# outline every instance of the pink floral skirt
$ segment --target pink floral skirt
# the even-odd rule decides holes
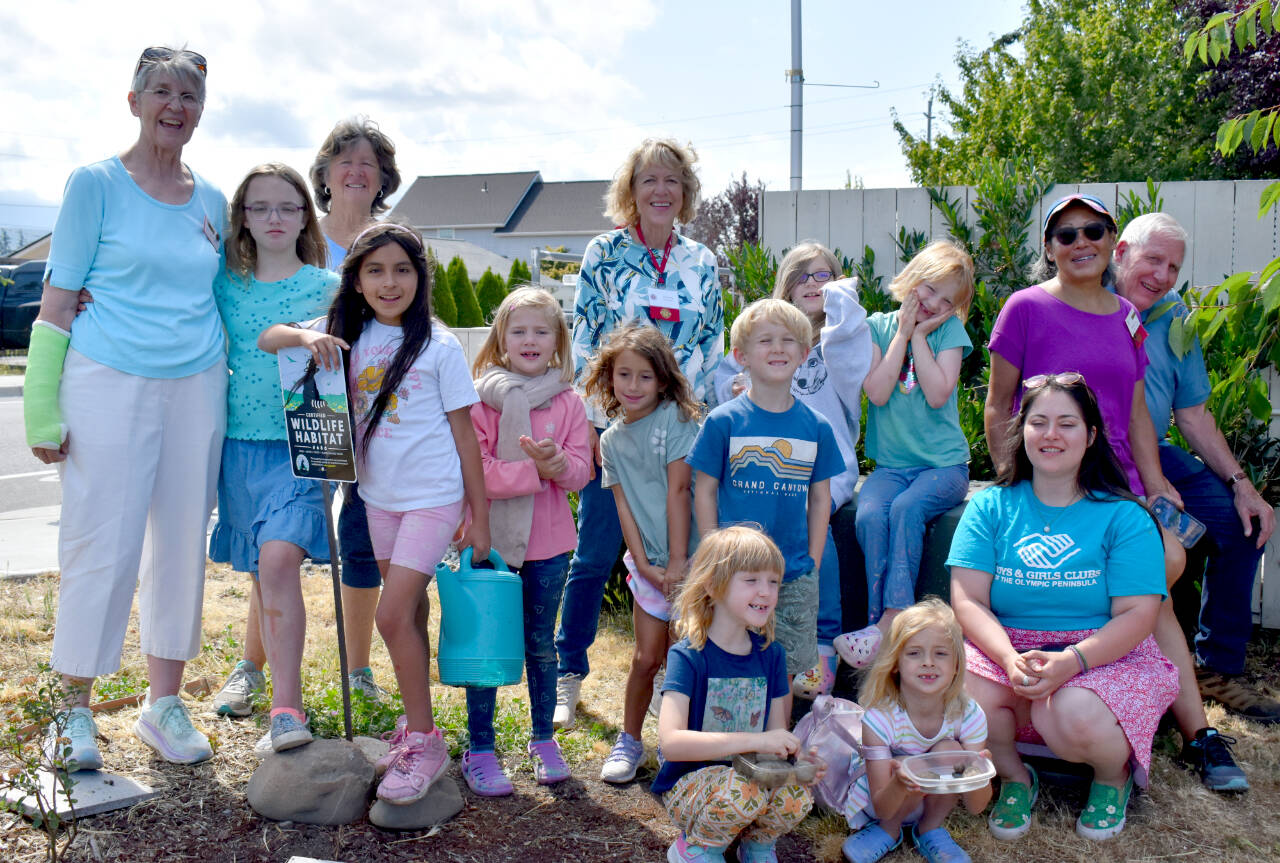
[[[1063,686],[1085,688],[1095,693],[1116,717],[1132,749],[1135,782],[1146,788],[1154,735],[1160,719],[1180,691],[1177,669],[1160,651],[1153,637],[1148,636],[1128,654],[1113,663],[1090,669],[1069,679]],[[1023,652],[1048,644],[1074,644],[1095,633],[1096,629],[1076,631],[1032,631],[1005,627],[1013,649]],[[1011,685],[1005,670],[983,653],[977,646],[965,640],[967,672],[1007,687]],[[1029,725],[1018,729],[1015,739],[1020,743],[1044,746],[1043,738]]]

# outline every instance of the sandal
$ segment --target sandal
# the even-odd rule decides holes
[[[889,835],[876,821],[847,838],[842,846],[842,852],[848,863],[874,863],[901,845],[903,838],[901,830],[896,838]]]
[[[1008,841],[1022,837],[1031,827],[1031,811],[1038,797],[1039,785],[1038,776],[1034,768],[1024,763],[1030,775],[1030,784],[1002,779],[1000,794],[988,818],[989,830],[995,838]]]
[[[820,695],[830,694],[834,686],[839,658],[833,653],[824,655],[820,652],[817,664],[794,678],[792,686],[792,692],[796,697],[811,700]]]
[[[477,795],[487,797],[509,796],[515,791],[494,751],[480,752],[468,750],[461,755],[462,773],[469,788]]]
[[[1123,788],[1092,782],[1087,803],[1076,822],[1076,833],[1084,838],[1099,841],[1111,838],[1119,834],[1124,828],[1128,803],[1131,798],[1134,785],[1132,771]]]
[[[873,663],[882,640],[882,633],[877,625],[873,624],[860,630],[842,634],[833,640],[833,647],[841,659],[854,668],[865,668]]]
[[[555,784],[571,777],[571,771],[564,759],[558,743],[553,739],[531,742],[528,746],[528,750],[533,762],[535,777],[538,784],[545,785]]]

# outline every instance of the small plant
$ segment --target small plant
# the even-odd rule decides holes
[[[362,691],[353,689],[350,693],[353,735],[363,735],[375,737],[394,730],[397,718],[404,712],[403,703],[398,693],[390,693],[382,702],[369,699]],[[310,719],[312,732],[318,737],[341,738],[345,736],[342,693],[340,684],[331,684],[321,689],[308,691],[304,695],[305,710]]]
[[[141,694],[145,691],[150,682],[143,678],[137,677],[127,669],[122,669],[115,674],[105,677],[99,678],[96,683],[96,690],[99,697],[105,700],[109,700]]]
[[[70,694],[61,677],[46,664],[41,664],[37,676],[24,679],[21,683],[30,687],[6,713],[0,737],[0,789],[6,796],[17,791],[34,810],[29,816],[34,827],[46,837],[46,860],[56,863],[64,859],[76,833],[73,788],[75,784],[74,775],[55,768],[53,755],[45,750],[43,730],[51,726],[63,747],[58,760],[70,754],[70,741],[62,735],[68,718],[63,708]],[[22,814],[23,806],[7,799],[0,802],[0,808]],[[66,818],[58,813],[58,799],[65,799],[71,811]],[[52,783],[46,783],[46,777],[52,777]]]

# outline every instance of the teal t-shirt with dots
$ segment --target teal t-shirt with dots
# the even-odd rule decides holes
[[[335,273],[305,264],[291,277],[276,282],[261,282],[251,276],[243,277],[221,270],[214,282],[214,296],[227,333],[229,380],[226,437],[239,440],[284,440],[286,435],[276,357],[259,349],[256,341],[262,331],[273,324],[312,320],[326,314],[341,280]]]

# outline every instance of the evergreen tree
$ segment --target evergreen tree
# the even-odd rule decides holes
[[[477,327],[484,326],[484,318],[476,296],[474,287],[467,272],[465,265],[460,256],[455,256],[450,262],[448,267],[449,281],[452,288],[457,311],[457,327]]]
[[[446,326],[457,327],[458,312],[448,272],[437,260],[432,249],[428,249],[428,256],[432,266],[434,275],[434,284],[431,301],[432,311]]]
[[[517,258],[513,262],[507,279],[506,286],[508,292],[518,285],[531,283],[532,279],[532,275],[528,264],[522,259]]]
[[[479,281],[476,293],[480,308],[486,322],[491,322],[500,304],[508,291],[501,278],[490,269],[486,269]]]

